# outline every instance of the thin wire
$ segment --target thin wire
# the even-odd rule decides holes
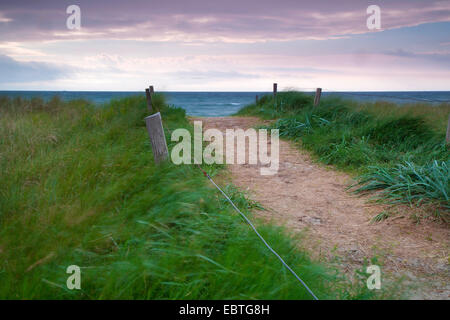
[[[322,93],[337,94],[344,94],[356,96],[364,96],[378,98],[385,98],[402,100],[409,101],[429,102],[442,103],[449,103],[450,101],[450,100],[428,99],[424,98],[406,97],[396,96],[392,95],[378,94],[372,94],[365,92],[357,93],[359,92],[350,92],[333,90],[328,88],[322,88]],[[315,92],[317,88],[296,88],[296,90],[301,90],[301,91],[314,93]]]
[[[275,250],[271,248],[271,247],[266,241],[259,233],[253,224],[236,206],[233,202],[225,193],[212,179],[207,172],[206,172],[198,165],[197,165],[202,172],[222,194],[230,203],[233,207],[246,221],[252,228],[261,240],[266,246],[282,263],[297,279],[307,290],[315,300],[319,300],[317,297],[301,278],[297,275]]]

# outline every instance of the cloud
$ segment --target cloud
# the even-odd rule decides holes
[[[138,90],[149,81],[167,89],[196,90],[247,90],[261,88],[269,90],[272,82],[279,82],[280,86],[319,87],[338,89],[372,89],[449,88],[448,71],[450,67],[450,57],[448,53],[448,32],[450,17],[450,2],[435,0],[378,0],[377,4],[381,7],[382,32],[368,30],[366,25],[368,0],[307,0],[248,0],[244,1],[178,0],[76,0],[81,9],[82,29],[78,31],[66,29],[66,6],[73,4],[73,0],[0,1],[0,82],[3,87],[43,89],[55,88],[67,90]]]
[[[194,70],[192,71],[184,71],[174,72],[172,75],[181,79],[198,80],[206,81],[204,80],[236,79],[252,79],[259,78],[259,76],[255,74],[237,72],[233,71],[228,72],[226,71],[213,71],[215,70],[203,71]]]
[[[406,51],[407,50],[402,49],[399,49],[395,50],[390,50],[383,52],[384,54],[389,55],[401,57],[414,57],[415,55],[414,53]]]
[[[68,16],[65,11],[69,1],[54,0],[32,1],[18,0],[11,3],[0,3],[0,16],[11,21],[6,24],[0,24],[0,41],[33,40],[104,39],[136,39],[157,41],[206,42],[230,42],[243,43],[247,42],[284,41],[299,39],[331,39],[353,34],[368,33],[366,22],[367,16],[366,11],[369,1],[353,0],[330,1],[320,0],[313,1],[307,0],[251,0],[243,1],[177,0],[155,1],[133,0],[128,1],[116,0],[78,0],[81,9],[82,31],[67,30],[65,22]],[[383,30],[417,25],[431,22],[450,21],[450,2],[437,0],[421,1],[400,0],[394,1],[380,1]]]
[[[7,18],[0,12],[0,23],[7,23],[13,21],[13,19]]]
[[[450,51],[446,50],[423,51],[413,52],[407,51],[403,49],[399,49],[395,50],[391,50],[383,52],[382,53],[389,56],[393,56],[403,58],[415,58],[414,62],[422,64],[426,61],[433,62],[440,66],[442,69],[446,69],[450,68]]]
[[[59,79],[67,77],[68,73],[66,69],[48,63],[36,62],[21,62],[13,59],[5,55],[0,55],[0,83],[26,83],[42,81],[47,81]]]

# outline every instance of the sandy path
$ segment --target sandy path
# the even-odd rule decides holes
[[[251,198],[259,202],[268,211],[259,211],[255,213],[274,223],[281,224],[296,232],[303,231],[307,235],[301,245],[320,258],[329,261],[334,257],[339,256],[339,268],[352,273],[354,269],[361,268],[364,258],[378,257],[382,271],[405,276],[411,282],[418,284],[421,288],[414,291],[412,298],[450,299],[449,245],[450,233],[448,227],[424,220],[419,225],[409,218],[410,208],[393,208],[402,212],[394,218],[378,223],[370,223],[373,216],[389,208],[378,204],[368,203],[368,197],[358,197],[347,192],[346,187],[352,182],[349,176],[313,162],[307,153],[287,141],[280,140],[280,166],[277,174],[272,176],[261,176],[258,165],[229,165],[233,183],[250,194]],[[217,128],[224,133],[226,129],[246,129],[263,122],[259,119],[250,117],[219,117],[215,118],[194,118],[190,120],[202,120],[204,129]]]

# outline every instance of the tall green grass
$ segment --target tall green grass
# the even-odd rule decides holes
[[[263,118],[277,120],[269,127],[280,129],[280,136],[302,142],[302,146],[316,154],[319,160],[327,164],[332,164],[341,169],[357,174],[359,182],[354,190],[359,193],[377,191],[376,196],[395,202],[402,202],[418,205],[425,203],[430,203],[438,207],[439,211],[445,214],[449,212],[450,177],[448,169],[450,165],[450,153],[445,144],[445,132],[450,106],[446,104],[435,106],[420,104],[411,104],[400,106],[388,102],[366,103],[359,103],[334,97],[323,98],[319,107],[313,107],[313,96],[298,92],[283,92],[278,94],[276,101],[272,96],[264,96],[258,103],[246,106],[237,115],[255,115]]]
[[[244,222],[217,193],[195,167],[168,163],[155,167],[145,126],[146,104],[144,97],[129,97],[98,107],[82,100],[65,102],[55,98],[50,101],[0,98],[0,299],[312,299],[306,291],[264,246]],[[361,299],[386,296],[386,290],[376,294],[365,289],[365,279],[351,284],[336,272],[310,260],[307,253],[298,249],[293,238],[280,228],[259,223],[260,232],[317,294],[322,299]],[[182,109],[166,107],[163,96],[155,96],[166,129],[185,127],[192,130]],[[81,266],[81,290],[68,290],[66,268],[70,265]],[[249,214],[247,208],[256,206],[232,187],[227,187],[239,207]],[[221,168],[212,166],[207,169],[213,173]]]

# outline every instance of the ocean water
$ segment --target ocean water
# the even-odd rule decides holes
[[[241,108],[246,105],[254,102],[256,94],[260,97],[269,92],[163,92],[166,96],[168,103],[175,106],[184,108],[188,115],[197,116],[227,116],[235,113]],[[435,104],[445,102],[450,102],[450,91],[440,91],[432,92],[428,91],[410,92],[325,92],[321,93],[324,97],[334,95],[349,99],[360,101],[368,101],[372,102],[380,100],[398,103],[419,102],[426,102]],[[105,103],[111,100],[134,95],[145,95],[145,92],[107,92],[85,91],[81,92],[69,91],[0,91],[0,96],[5,95],[11,97],[20,96],[25,98],[40,97],[47,100],[56,95],[60,96],[63,100],[80,99],[86,99],[100,106]]]
[[[259,92],[182,92],[167,92],[166,94],[168,103],[185,109],[188,115],[197,116],[207,116],[211,117],[216,116],[225,116],[234,114],[244,106],[255,102],[255,96],[258,95],[261,97],[264,93]]]

